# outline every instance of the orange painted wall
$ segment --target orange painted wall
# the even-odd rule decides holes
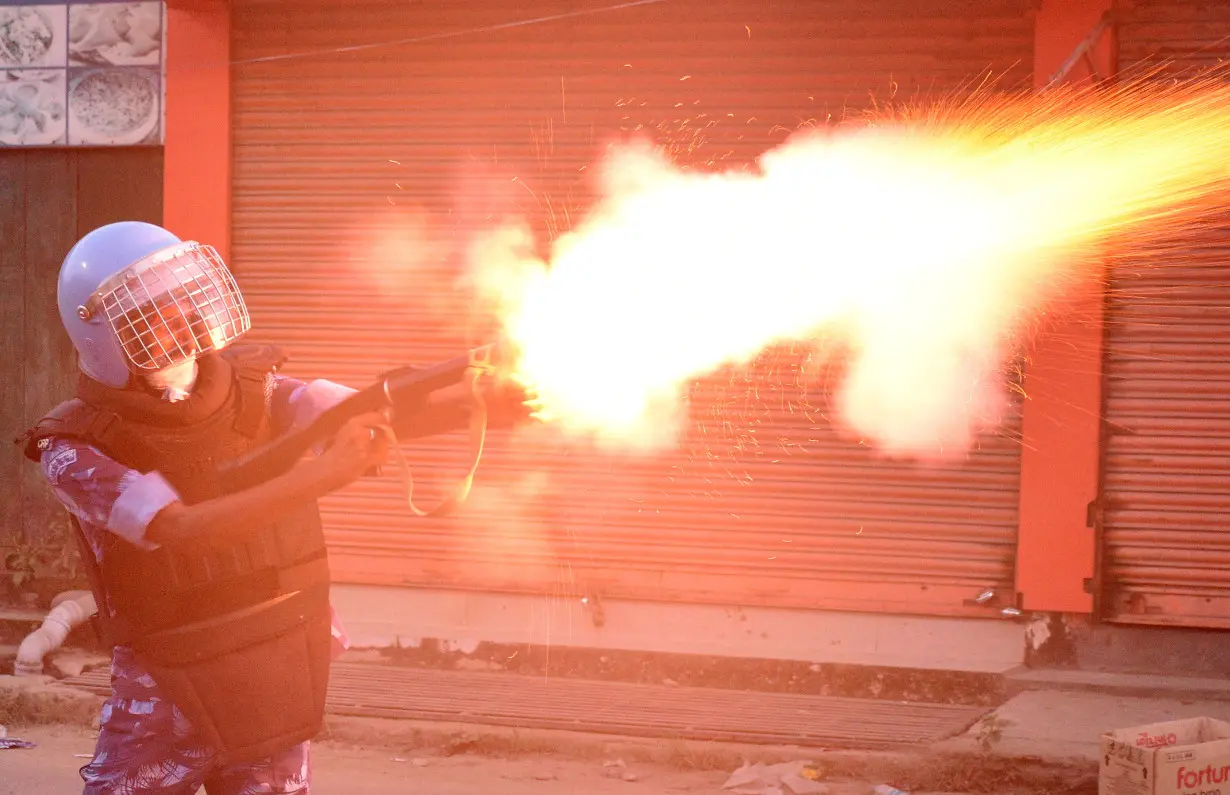
[[[225,0],[169,0],[167,13],[166,92],[166,132],[164,152],[164,226],[181,237],[213,245],[227,259],[230,251],[231,183],[230,78],[230,6]]]
[[[1065,302],[1063,317],[1053,322],[1034,345],[1026,371],[1020,506],[1020,529],[1017,565],[1017,589],[1027,610],[1087,613],[1093,610],[1093,598],[1084,583],[1094,576],[1096,541],[1094,530],[1087,526],[1087,509],[1098,493],[1102,383],[1103,294],[1099,283],[1091,281],[1083,292]],[[1036,88],[1041,88],[1097,24],[1112,0],[1044,0],[1037,18],[1035,57]],[[1093,52],[1094,62],[1101,76],[1111,75],[1114,68],[1114,34],[1112,25]],[[1069,81],[1088,82],[1090,73],[1082,62],[1069,75]]]

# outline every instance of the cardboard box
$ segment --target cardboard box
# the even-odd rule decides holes
[[[1109,732],[1102,735],[1099,783],[1099,795],[1230,795],[1230,723],[1205,717],[1152,724]]]

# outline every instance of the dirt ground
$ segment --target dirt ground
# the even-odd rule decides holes
[[[618,767],[616,760],[588,761],[548,755],[528,755],[509,758],[464,755],[446,756],[435,754],[395,756],[386,750],[371,750],[330,742],[314,743],[313,766],[313,792],[322,795],[345,793],[349,795],[673,795],[677,793],[720,795],[729,773],[718,771],[683,771],[660,765],[634,762]],[[93,749],[94,732],[73,726],[41,726],[12,731],[9,735],[37,742],[37,748],[0,750],[0,795],[23,795],[80,792],[81,782],[77,772]],[[869,795],[872,784],[860,782],[833,782],[830,795]]]

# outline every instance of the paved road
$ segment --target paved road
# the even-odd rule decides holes
[[[685,772],[639,766],[627,768],[639,780],[630,782],[604,775],[603,764],[544,757],[510,760],[475,757],[399,757],[385,750],[373,751],[322,743],[316,746],[313,759],[313,793],[359,795],[494,795],[645,795],[676,792],[718,793],[726,774]],[[76,770],[88,760],[75,755],[89,755],[93,746],[93,733],[70,727],[45,727],[10,732],[10,736],[36,741],[38,748],[0,750],[0,795],[56,795],[80,792],[82,784]]]
[[[313,794],[323,795],[547,795],[727,795],[721,788],[729,773],[682,771],[650,764],[630,763],[626,768],[610,771],[602,762],[574,760],[551,756],[502,759],[472,756],[397,756],[386,750],[369,750],[318,742],[313,755]],[[73,727],[44,727],[9,731],[11,736],[38,742],[38,748],[0,750],[0,795],[69,795],[80,792],[81,784],[77,771],[93,748],[93,732]],[[831,795],[869,795],[869,784],[845,783],[832,786]],[[623,780],[623,773],[631,774],[632,781]]]

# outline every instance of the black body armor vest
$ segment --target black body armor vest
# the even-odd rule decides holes
[[[78,526],[77,534],[98,606],[102,633],[109,644],[131,646],[164,692],[183,711],[206,740],[231,761],[257,760],[316,735],[322,724],[330,658],[329,568],[318,507],[314,501],[269,507],[269,522],[255,531],[218,540],[206,538],[145,550],[111,533],[103,534],[102,562],[98,565]],[[27,457],[37,462],[58,437],[86,442],[122,464],[141,472],[159,471],[189,506],[223,496],[216,473],[217,464],[244,454],[272,438],[267,383],[282,360],[274,350],[239,347],[198,359],[198,382],[189,398],[173,403],[138,389],[114,390],[82,375],[76,398],[59,405],[22,438]]]

